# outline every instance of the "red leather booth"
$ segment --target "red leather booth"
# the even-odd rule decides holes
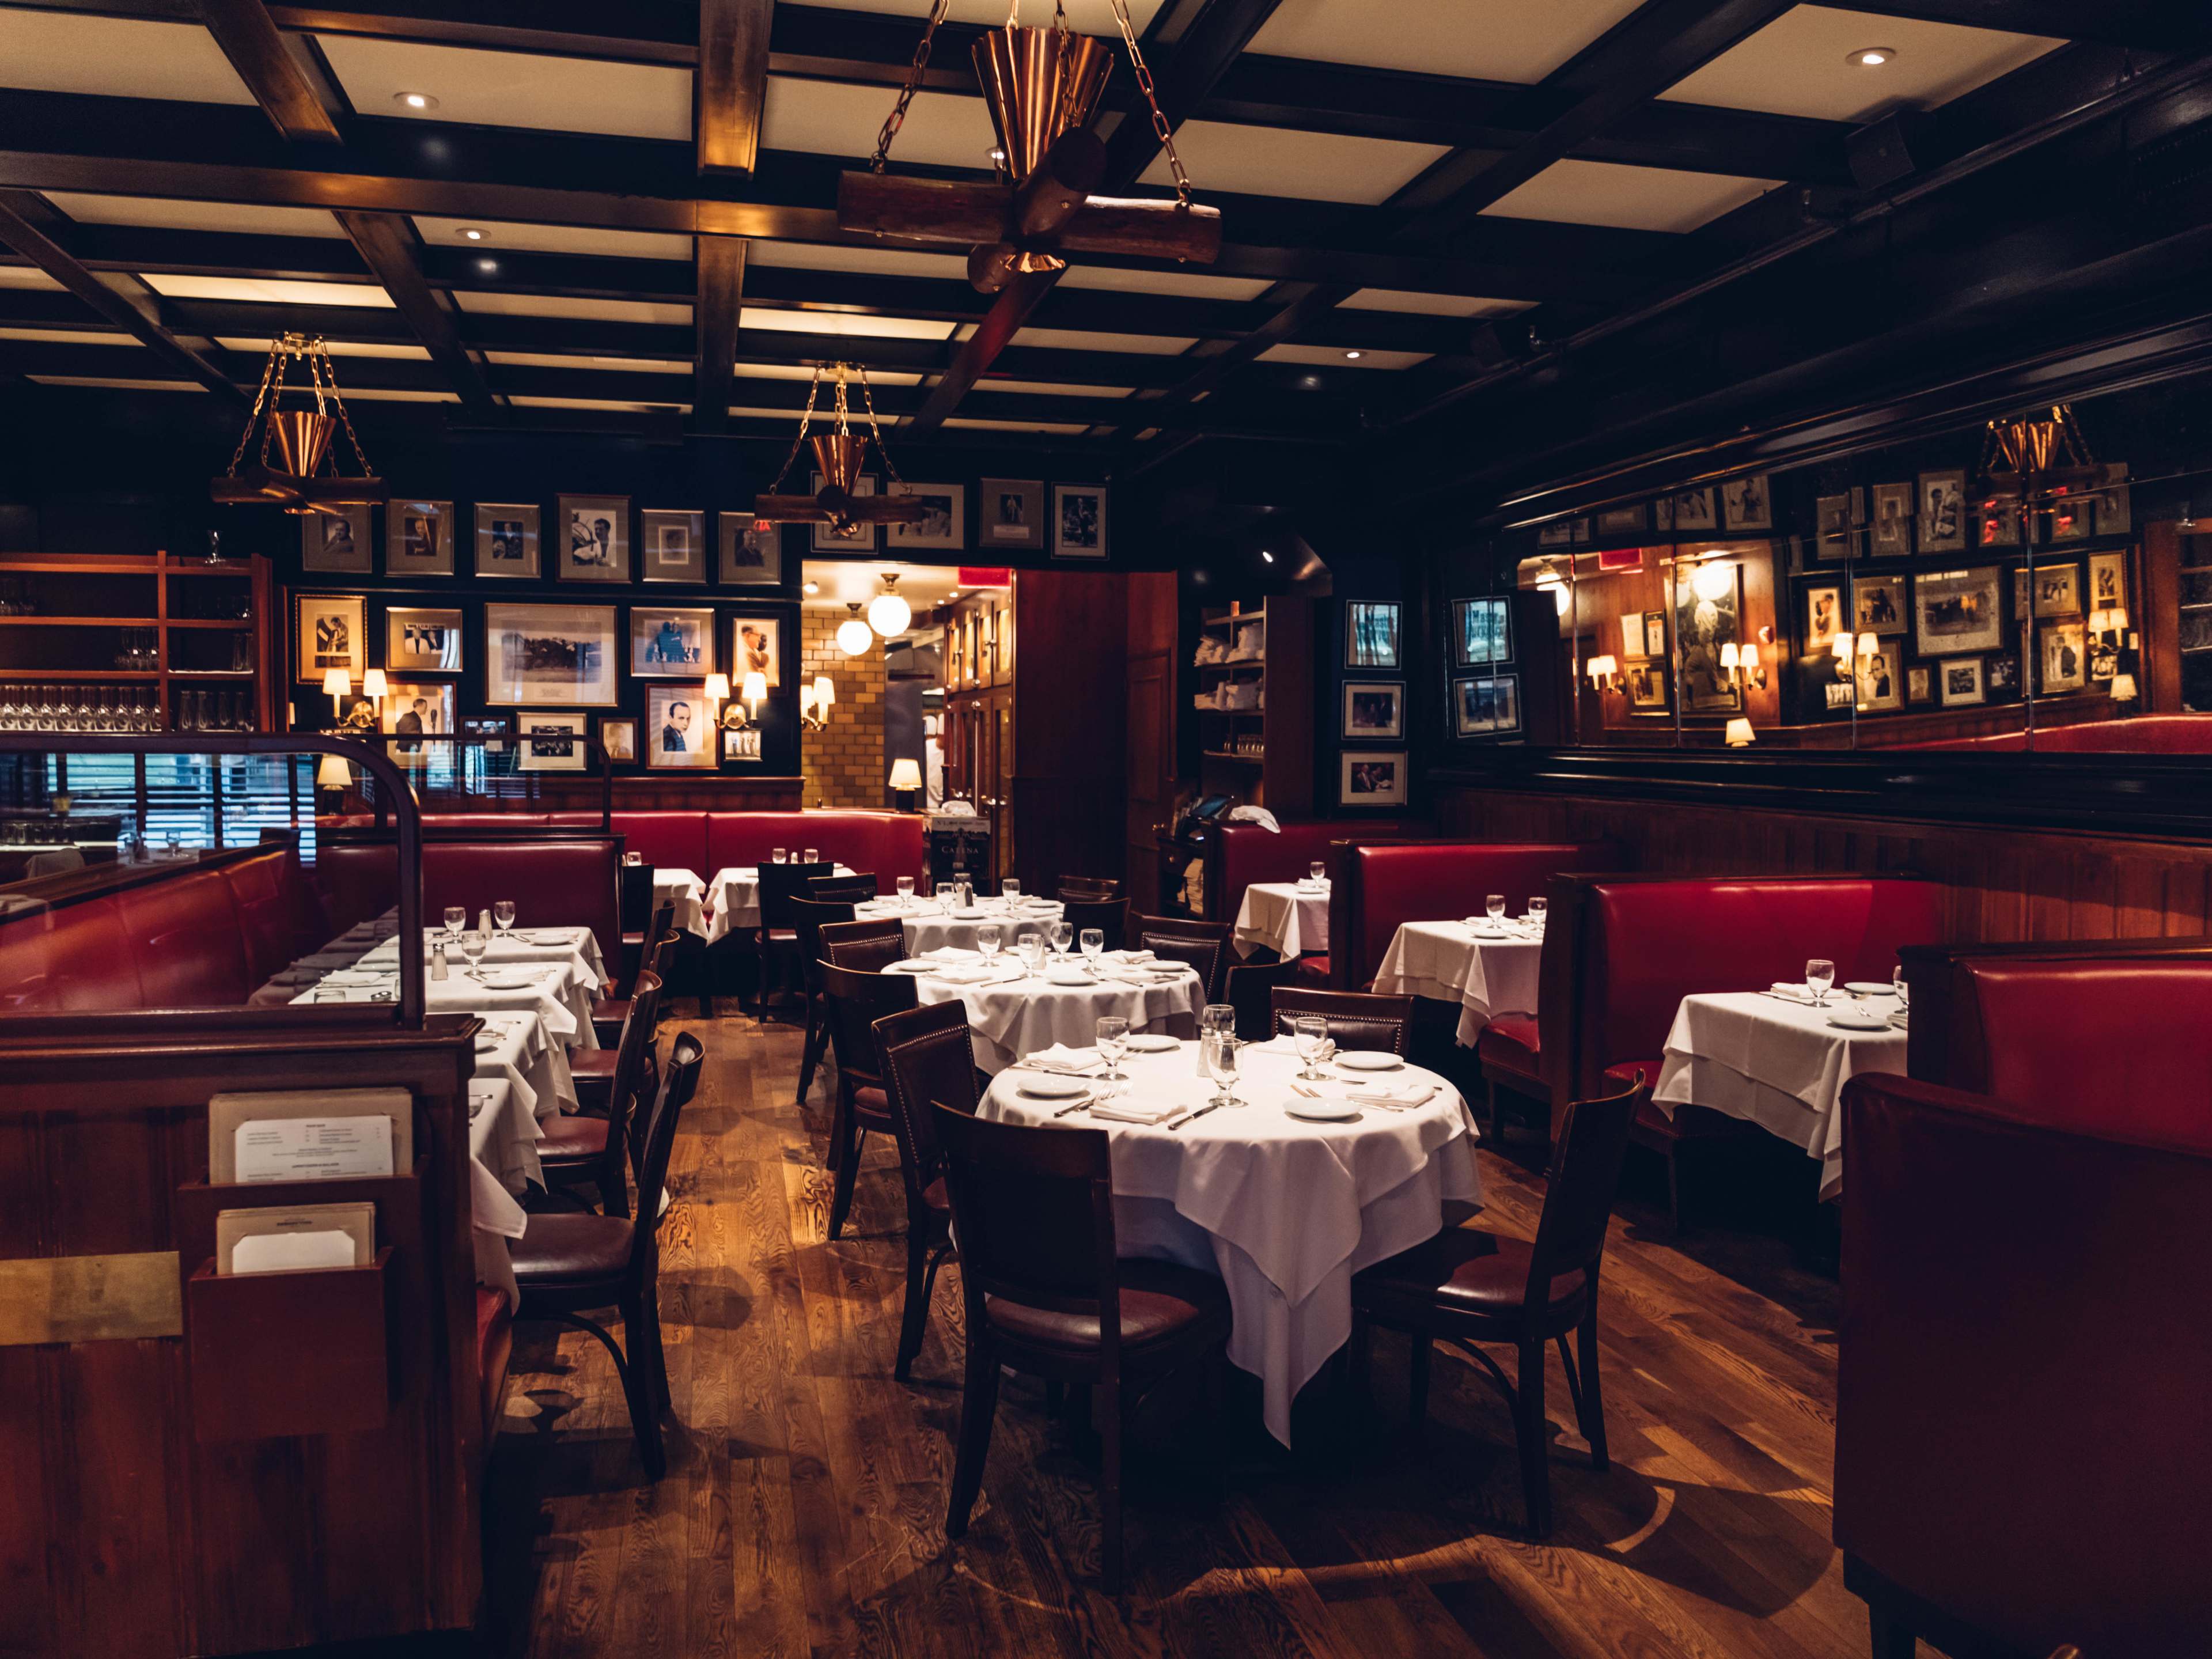
[[[2212,754],[2212,715],[2173,714],[2083,721],[2061,726],[2038,726],[2034,736],[2034,753],[2117,753],[2191,755]],[[1929,750],[1996,752],[2027,750],[2028,744],[2023,730],[1916,745]]]
[[[586,926],[593,929],[603,958],[611,964],[623,961],[618,888],[621,844],[612,837],[562,832],[544,838],[425,839],[422,848],[423,915],[433,923],[449,905],[463,907],[472,921],[499,897],[514,898],[523,927]],[[396,902],[397,844],[386,838],[354,839],[331,834],[319,845],[314,874],[334,933],[382,913]]]
[[[1848,1584],[1869,1601],[1880,1652],[1904,1651],[1916,1635],[1951,1654],[2041,1656],[2068,1642],[2087,1653],[2166,1659],[2203,1654],[2212,1624],[2212,1577],[2202,1559],[2205,1493],[2212,1489],[2212,1414],[2203,1401],[2212,1352],[2212,1109],[2204,1090],[2212,1054],[2212,961],[2074,958],[1954,962],[1955,994],[1969,1028],[1943,1052],[1972,1091],[1919,1079],[1861,1078],[1846,1085],[1838,1425],[1833,1527]]]
[[[1285,822],[1278,833],[1249,823],[1218,824],[1207,842],[1203,861],[1205,918],[1234,922],[1246,887],[1255,882],[1292,881],[1305,878],[1312,863],[1328,863],[1332,842],[1425,841],[1433,836],[1432,825],[1411,819],[1375,820],[1363,819]]]

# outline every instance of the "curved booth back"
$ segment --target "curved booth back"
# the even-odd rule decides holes
[[[1431,823],[1412,819],[1286,821],[1277,832],[1248,822],[1216,825],[1206,845],[1204,861],[1205,913],[1208,920],[1234,921],[1247,886],[1255,882],[1294,881],[1305,877],[1313,863],[1327,863],[1333,842],[1395,842],[1426,840],[1435,833]]]
[[[1456,918],[1481,913],[1487,895],[1503,893],[1510,915],[1523,914],[1529,897],[1544,896],[1554,874],[1621,870],[1626,857],[1616,842],[1584,842],[1504,843],[1447,842],[1347,846],[1338,855],[1331,897],[1331,982],[1338,989],[1364,990],[1372,981],[1401,924],[1408,921]]]

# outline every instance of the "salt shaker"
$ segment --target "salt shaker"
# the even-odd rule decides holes
[[[444,981],[449,978],[448,960],[445,945],[441,942],[434,944],[429,977],[433,981]]]

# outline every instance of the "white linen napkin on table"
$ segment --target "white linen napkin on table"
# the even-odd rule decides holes
[[[1086,1115],[1094,1119],[1143,1125],[1156,1125],[1177,1115],[1188,1109],[1178,1105],[1155,1108],[1146,1106],[1124,1099],[1093,1103]]]
[[[1436,1093],[1436,1085],[1418,1080],[1397,1085],[1363,1085],[1350,1089],[1344,1097],[1352,1103],[1394,1109],[1408,1109],[1423,1104]]]
[[[1096,1048],[1073,1048],[1056,1042],[1048,1048],[1021,1058],[1017,1063],[1019,1068],[1061,1075],[1086,1076],[1099,1074],[1104,1070],[1103,1061]]]
[[[1771,984],[1769,994],[1788,1000],[1792,1000],[1808,1006],[1813,1005],[1814,1000],[1808,985],[1802,981],[1790,982],[1778,981]]]

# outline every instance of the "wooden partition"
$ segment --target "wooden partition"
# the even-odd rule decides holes
[[[5,1651],[164,1659],[462,1630],[475,1621],[480,1592],[478,1493],[483,1430],[476,1356],[465,1085],[472,1066],[473,1016],[433,1016],[421,1030],[399,1030],[390,1009],[321,1009],[93,1018],[17,1020],[0,1025],[0,1528]],[[328,1086],[404,1086],[415,1097],[415,1169],[388,1178],[285,1186],[210,1187],[206,1103],[219,1091]],[[215,1279],[208,1270],[217,1209],[368,1198],[378,1204],[378,1258],[368,1267]]]

